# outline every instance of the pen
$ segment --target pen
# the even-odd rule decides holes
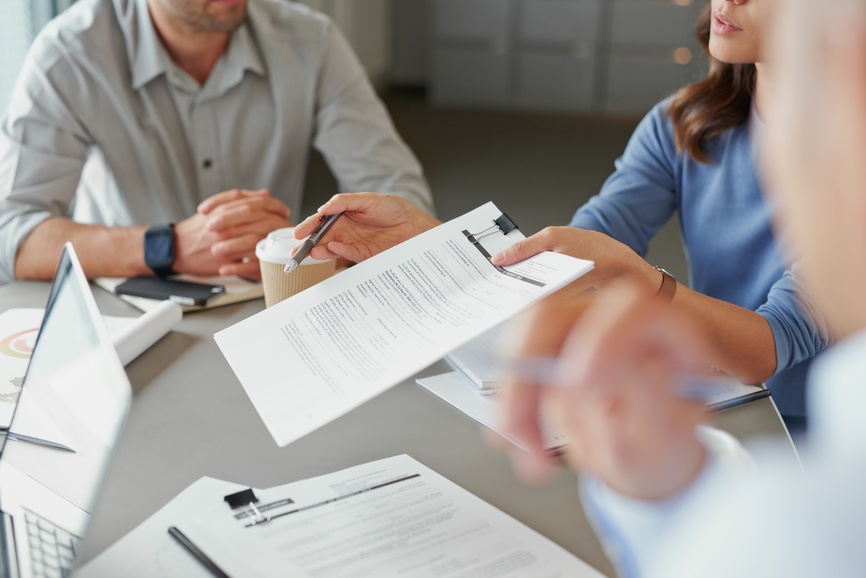
[[[726,375],[708,376],[689,373],[681,374],[677,386],[677,393],[679,397],[687,401],[692,401],[707,404],[714,410],[724,409],[730,407],[769,395],[771,390],[765,388],[749,394],[715,403],[711,403],[714,397],[714,387],[734,380]],[[556,379],[559,363],[555,358],[541,357],[524,357],[510,363],[509,368],[516,379],[542,385],[558,387],[567,387]]]
[[[312,249],[319,243],[322,238],[343,214],[342,212],[327,216],[323,215],[320,219],[319,227],[306,239],[300,244],[297,250],[284,267],[284,274],[287,274],[295,270],[300,264],[309,254]]]
[[[194,544],[192,543],[186,535],[175,526],[171,526],[168,530],[169,534],[171,535],[179,542],[203,564],[211,571],[213,575],[219,578],[230,578],[216,563]]]
[[[68,451],[73,453],[77,453],[74,449],[62,443],[47,439],[23,434],[18,434],[7,430],[6,431],[6,438],[9,440],[22,441],[44,446]]]

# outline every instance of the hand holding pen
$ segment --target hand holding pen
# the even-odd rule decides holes
[[[291,258],[286,264],[284,268],[284,274],[290,273],[296,269],[304,259],[308,256],[310,252],[322,239],[344,213],[340,212],[332,215],[323,215],[320,219],[318,228],[306,239],[300,244]]]
[[[316,213],[295,226],[296,238],[301,239],[317,230],[321,223],[321,215],[345,213],[338,226],[332,230],[326,241],[322,241],[312,250],[311,257],[318,259],[344,259],[351,262],[358,263],[391,248],[408,239],[441,224],[437,219],[397,195],[359,192],[338,194],[320,207]]]

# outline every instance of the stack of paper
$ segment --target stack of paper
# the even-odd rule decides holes
[[[486,427],[491,429],[504,437],[519,447],[526,449],[521,441],[509,436],[499,427],[500,417],[500,406],[499,397],[494,393],[483,393],[462,372],[456,371],[449,373],[418,379],[417,383],[438,397]],[[553,454],[568,443],[567,435],[540,420],[545,449]]]

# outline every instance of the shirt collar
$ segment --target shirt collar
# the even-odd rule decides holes
[[[175,66],[157,34],[151,20],[146,0],[115,0],[119,22],[123,29],[131,72],[131,82],[133,90],[138,90],[153,79],[163,74],[167,74]],[[223,77],[219,84],[233,85],[240,81],[245,71],[249,70],[262,76],[267,74],[260,51],[248,24],[245,23],[233,33],[227,53],[219,61],[213,72],[220,73]],[[252,1],[248,6],[248,10],[254,9]]]
[[[226,89],[241,81],[245,71],[250,71],[262,76],[266,76],[266,69],[258,46],[251,31],[248,19],[244,24],[234,31],[227,51],[212,73],[217,71],[218,66],[222,72],[219,76],[219,83]],[[248,4],[248,10],[252,4]]]

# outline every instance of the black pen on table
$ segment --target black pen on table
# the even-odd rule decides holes
[[[219,578],[231,578],[228,574],[223,571],[216,563],[194,544],[189,539],[186,535],[175,526],[171,526],[167,531],[203,564],[210,570],[213,575]]]
[[[284,267],[284,274],[287,274],[295,270],[330,229],[343,214],[342,212],[327,216],[323,215],[320,219],[319,227],[306,239],[300,244],[297,250]]]

